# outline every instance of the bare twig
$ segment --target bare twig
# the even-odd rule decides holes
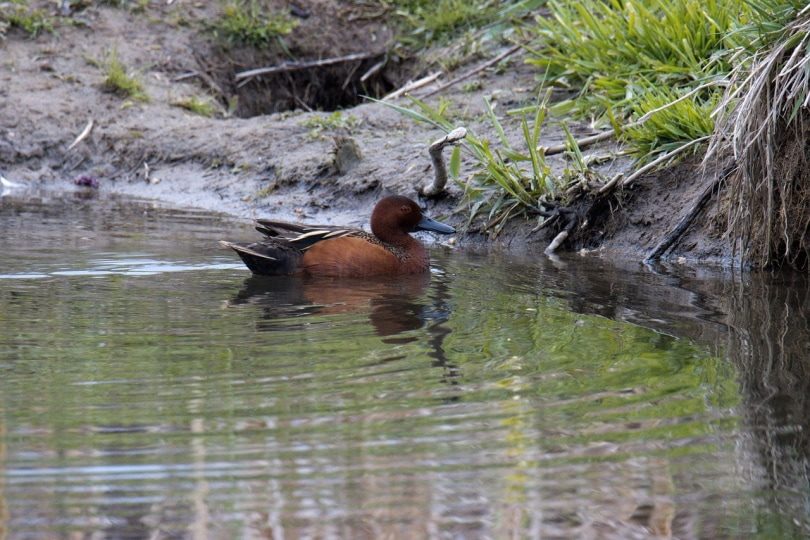
[[[577,146],[581,149],[614,137],[616,133],[613,131],[608,131],[582,138],[576,141]],[[569,147],[568,143],[564,143],[548,147],[540,146],[537,150],[542,152],[547,156],[558,154],[566,151]]]
[[[238,86],[242,86],[248,82],[252,78],[263,75],[303,70],[330,65],[368,59],[379,56],[384,53],[376,52],[371,53],[356,53],[338,57],[327,58],[319,60],[306,62],[286,62],[275,66],[260,68],[239,72],[234,77],[236,81],[242,81]]]
[[[187,79],[201,76],[200,72],[195,70],[196,71],[190,71],[179,75],[171,79],[172,82],[179,82]]]
[[[443,137],[433,142],[429,148],[429,152],[432,161],[434,172],[434,178],[432,183],[428,184],[422,188],[421,194],[426,197],[435,197],[444,192],[444,189],[447,182],[447,172],[443,155],[443,150],[446,146],[459,144],[466,136],[468,131],[463,127],[458,127]]]
[[[626,187],[640,177],[675,157],[677,155],[696,145],[709,140],[712,136],[705,136],[693,140],[676,149],[662,155],[651,162],[640,168],[624,179],[621,183],[622,187]]]
[[[388,61],[388,57],[387,56],[375,64],[364,73],[360,78],[360,82],[364,83],[371,77],[385,67]]]
[[[381,101],[385,101],[394,99],[404,94],[423,87],[436,80],[442,73],[438,71],[422,78],[408,83],[399,89],[383,97]]]
[[[434,95],[454,85],[467,79],[496,64],[520,50],[525,45],[521,43],[514,46],[495,57],[485,62],[463,74],[455,78],[420,96],[422,98],[426,98]]]
[[[215,94],[227,101],[231,98],[207,72],[204,68],[196,72],[196,73]],[[210,65],[207,59],[200,53],[196,52],[194,55],[197,64],[203,68]]]
[[[623,173],[617,173],[611,180],[605,184],[598,190],[598,194],[603,194],[613,189],[617,183],[623,179],[624,175]]]
[[[94,121],[91,117],[83,130],[69,146],[66,151],[70,151],[88,136],[89,136],[92,131],[94,127]]]

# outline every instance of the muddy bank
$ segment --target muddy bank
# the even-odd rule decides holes
[[[324,88],[337,86],[337,72],[330,66],[326,79],[314,81],[301,72],[274,105],[266,105],[280,91],[271,80],[259,79],[239,88],[231,78],[254,62],[274,62],[273,56],[251,56],[232,48],[223,53],[203,23],[216,17],[216,4],[150,5],[144,14],[108,6],[90,6],[57,20],[57,31],[33,39],[12,28],[0,46],[5,60],[0,67],[0,174],[28,188],[71,191],[86,190],[73,184],[78,176],[97,178],[99,191],[160,200],[175,205],[216,211],[247,219],[262,216],[329,223],[364,224],[375,200],[386,194],[397,193],[414,197],[432,174],[426,146],[443,132],[371,102],[344,109],[338,115],[302,110],[319,104],[311,99]],[[704,179],[696,164],[688,164],[642,179],[591,208],[591,199],[578,204],[588,226],[574,233],[563,249],[586,249],[606,256],[641,260],[674,225],[703,189]],[[353,74],[339,85],[355,91],[385,92],[423,74],[416,62],[393,59],[364,87],[354,76],[372,69],[392,32],[383,19],[365,19],[333,2],[299,2],[310,15],[298,22],[336,55],[369,54],[350,66]],[[455,85],[428,101],[447,100],[452,121],[484,135],[492,130],[484,115],[484,97],[492,99],[498,113],[535,102],[535,72],[524,65],[518,53],[496,68],[485,70],[463,85]],[[485,218],[467,226],[462,186],[452,185],[446,198],[425,202],[429,211],[466,230],[457,243],[541,253],[556,232],[552,227],[536,231],[538,219],[514,219],[496,236],[479,230]],[[667,254],[676,260],[726,262],[729,256],[710,212]],[[137,72],[150,99],[142,103],[103,91],[103,62],[114,48],[124,65]],[[216,103],[217,113],[208,119],[178,106],[192,97]],[[548,125],[541,143],[549,145],[561,142],[565,136],[557,126]],[[313,40],[290,43],[302,59],[314,58]],[[314,32],[328,21],[351,32],[346,35]],[[71,148],[72,143],[91,121],[91,134]],[[302,102],[298,109],[267,113],[297,100]],[[472,162],[462,159],[462,179],[471,172]],[[585,124],[573,127],[577,136],[591,132]],[[563,157],[552,158],[552,167],[565,167]],[[519,123],[508,124],[518,138]],[[614,164],[608,174],[628,164]],[[492,55],[503,49],[495,45]]]

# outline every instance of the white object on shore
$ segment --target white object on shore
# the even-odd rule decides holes
[[[4,188],[12,189],[13,188],[24,187],[23,184],[13,182],[9,180],[2,176],[0,176],[0,184]]]
[[[7,195],[12,189],[24,187],[24,185],[19,183],[13,182],[0,175],[0,192],[0,197]]]

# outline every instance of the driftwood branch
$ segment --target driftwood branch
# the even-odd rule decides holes
[[[703,191],[689,211],[677,224],[656,246],[644,260],[645,263],[650,263],[658,259],[680,239],[711,198],[727,175],[723,174],[718,176]]]
[[[434,95],[473,76],[505,59],[520,50],[523,46],[523,44],[517,44],[504,52],[457,77],[420,96],[423,99]]]
[[[443,193],[447,182],[447,171],[444,160],[443,154],[443,150],[446,146],[459,144],[466,136],[468,131],[463,127],[458,127],[443,137],[433,142],[429,148],[429,153],[432,161],[434,172],[434,177],[433,181],[422,188],[420,192],[423,196],[430,198],[435,197]]]
[[[319,60],[306,62],[286,62],[279,65],[249,70],[236,73],[234,77],[236,81],[242,81],[239,86],[246,84],[251,79],[257,76],[303,70],[331,65],[368,59],[380,56],[382,53],[378,52],[368,53],[356,53],[338,57],[327,58]]]

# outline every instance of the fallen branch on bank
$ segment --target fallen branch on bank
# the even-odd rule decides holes
[[[615,131],[607,131],[598,134],[582,138],[575,141],[578,148],[582,149],[592,145],[615,137]],[[570,146],[568,143],[562,143],[557,145],[546,147],[542,146],[538,147],[538,151],[542,151],[547,156],[558,154],[568,150]]]
[[[683,216],[672,230],[668,233],[662,239],[648,255],[644,260],[645,263],[650,263],[657,260],[680,239],[694,221],[711,198],[713,194],[717,192],[721,183],[726,179],[730,170],[719,175],[708,185],[697,199],[687,214]]]

